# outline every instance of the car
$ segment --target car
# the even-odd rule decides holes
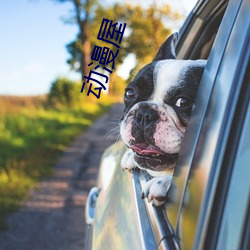
[[[205,68],[181,149],[170,190],[166,198],[167,202],[165,206],[156,207],[141,198],[141,187],[149,177],[144,171],[136,169],[131,173],[122,171],[120,165],[121,159],[126,150],[124,143],[120,141],[109,147],[103,154],[96,187],[92,188],[88,196],[85,213],[87,228],[86,249],[143,249],[147,250],[158,249],[241,249],[246,250],[250,248],[250,73],[250,0],[211,0],[209,1],[198,1],[180,31],[180,37],[177,47],[177,58],[182,59],[208,59],[207,64]]]

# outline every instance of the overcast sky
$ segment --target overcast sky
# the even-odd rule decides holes
[[[66,17],[72,7],[70,3],[60,4],[55,4],[48,0],[1,0],[0,7],[0,32],[1,36],[0,43],[0,94],[23,95],[29,95],[44,94],[48,92],[51,83],[57,76],[66,76],[73,79],[80,79],[80,75],[70,71],[66,61],[69,57],[65,47],[65,45],[75,39],[77,32],[77,27],[74,25],[65,25],[62,20],[62,16]],[[159,5],[161,2],[174,4],[173,8],[178,8],[187,13],[193,6],[196,0],[176,0],[156,1]],[[126,67],[124,67],[118,71],[124,76],[127,76]],[[108,4],[115,1],[109,1],[104,1]],[[152,3],[152,1],[144,1],[144,3]],[[127,1],[131,3],[136,1]]]

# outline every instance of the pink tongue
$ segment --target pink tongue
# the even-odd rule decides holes
[[[160,151],[153,146],[145,143],[140,143],[132,145],[129,147],[134,151],[142,155],[147,155],[158,154],[162,154],[164,153]]]

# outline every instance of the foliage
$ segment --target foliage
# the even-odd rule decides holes
[[[44,98],[38,103],[37,98],[33,98],[33,103],[31,97],[17,98],[11,96],[11,101],[7,98],[0,97],[0,186],[0,229],[4,229],[4,218],[7,213],[15,210],[28,195],[28,190],[35,185],[36,181],[42,176],[49,174],[51,172],[51,168],[55,163],[58,156],[75,137],[89,126],[90,126],[94,119],[106,110],[110,106],[111,102],[104,102],[103,98],[101,106],[96,103],[88,104],[81,108],[75,108],[62,107],[59,109],[54,109],[50,107],[45,108],[43,105]]]
[[[112,77],[110,78],[109,87],[109,95],[111,95],[115,100],[119,101],[123,101],[123,98],[124,90],[126,86],[126,81],[121,77],[114,72],[113,74],[112,72]]]
[[[146,9],[139,5],[135,6],[132,6],[128,4],[118,4],[118,3],[113,6],[105,7],[102,4],[96,5],[95,12],[92,13],[92,18],[89,22],[89,36],[91,47],[91,51],[93,51],[95,45],[97,46],[110,48],[116,54],[117,49],[114,45],[98,40],[97,37],[103,17],[116,22],[123,23],[127,23],[126,27],[127,31],[126,35],[124,35],[118,55],[115,59],[115,67],[112,74],[109,75],[109,93],[114,96],[122,96],[125,84],[125,81],[121,79],[117,80],[118,76],[114,73],[118,66],[122,64],[126,56],[132,53],[136,55],[137,65],[131,70],[128,82],[132,79],[139,69],[152,60],[163,41],[170,35],[171,30],[167,28],[164,23],[168,17],[169,18],[174,19],[173,14],[170,9],[169,5],[165,5],[160,8],[155,5],[148,6]],[[68,62],[72,69],[81,72],[82,44],[80,33],[76,39],[66,46],[70,56],[67,62]],[[97,66],[95,65],[88,68],[88,72],[91,68]]]
[[[75,82],[66,78],[59,78],[52,82],[52,83],[48,96],[48,100],[51,105],[55,107],[65,106],[69,107],[80,106],[83,102],[83,97],[84,95],[80,92],[82,85],[80,82]]]
[[[168,18],[174,16],[168,4],[160,7],[160,8],[154,5],[144,8],[140,5],[134,6],[127,4],[115,4],[114,6],[108,7],[103,7],[102,5],[98,5],[95,11],[94,17],[90,24],[90,29],[91,51],[93,51],[94,45],[103,46],[107,46],[107,44],[97,39],[97,35],[103,18],[123,23],[127,23],[126,29],[129,30],[128,34],[123,38],[118,56],[115,60],[116,66],[118,66],[122,63],[124,59],[129,53],[133,53],[136,55],[137,63],[141,66],[151,61],[162,43],[170,34],[171,30],[165,26],[164,22]],[[68,62],[71,66],[71,69],[80,70],[80,52],[81,54],[80,45],[80,37],[78,36],[76,40],[67,45],[67,49],[70,55]],[[112,50],[116,51],[116,48],[112,45],[108,43],[108,47]]]
[[[150,6],[146,9],[142,9],[141,5],[133,8],[129,5],[125,8],[128,9],[128,15],[126,12],[126,18],[128,21],[131,32],[127,39],[127,53],[135,53],[138,64],[147,64],[151,62],[156,53],[163,42],[170,34],[171,30],[164,25],[163,20],[171,13],[169,5],[162,6],[160,9],[154,5]]]

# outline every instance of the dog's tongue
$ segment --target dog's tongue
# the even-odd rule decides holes
[[[158,154],[162,154],[164,153],[158,150],[158,149],[151,145],[144,143],[139,143],[137,144],[131,145],[130,148],[134,151],[142,155],[147,155]]]

